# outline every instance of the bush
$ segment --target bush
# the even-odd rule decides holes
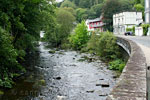
[[[87,44],[87,45],[86,49],[91,53],[96,53],[97,51],[98,44],[99,36],[95,34],[97,33],[93,32],[91,35],[91,36]]]
[[[135,26],[131,27],[133,28],[126,28],[127,33],[129,31],[133,32],[133,35],[135,35]]]
[[[114,70],[119,70],[121,73],[123,71],[125,64],[125,62],[120,59],[119,59],[109,62],[109,69]]]
[[[74,49],[79,50],[84,47],[85,47],[85,46],[87,43],[89,39],[87,28],[86,24],[85,26],[85,21],[81,21],[83,22],[79,23],[75,29],[75,34],[72,34],[69,38],[69,42],[70,40],[71,45]]]
[[[119,49],[117,44],[116,41],[116,37],[110,32],[103,32],[105,33],[101,33],[100,36],[99,41],[98,39],[98,43],[97,50],[99,51],[97,51],[100,56],[103,57],[104,60],[109,60],[116,59],[119,53]]]
[[[132,31],[132,28],[126,28],[126,31]]]
[[[149,24],[144,24],[142,25],[143,29],[143,35],[146,36],[147,36],[148,29],[150,26]]]

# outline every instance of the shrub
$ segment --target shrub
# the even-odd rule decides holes
[[[132,31],[132,28],[126,28],[126,31]]]
[[[144,24],[142,25],[143,29],[143,35],[146,36],[147,36],[148,29],[150,26],[149,24]]]
[[[135,37],[135,26],[133,26],[132,29],[133,34]]]
[[[127,33],[129,31],[133,32],[133,35],[135,35],[135,26],[131,27],[133,28],[126,28]]]
[[[89,50],[91,53],[96,52],[97,52],[97,49],[99,37],[100,36],[96,35],[97,34],[93,32],[87,44],[87,48],[86,46],[87,50]]]
[[[99,51],[97,51],[99,55],[105,59],[106,60],[116,59],[119,53],[119,49],[117,44],[116,41],[116,37],[110,32],[103,32],[105,33],[101,33],[100,36],[99,41],[98,39],[98,43],[97,50]]]
[[[121,73],[123,71],[125,64],[125,62],[120,59],[119,59],[109,62],[109,69],[114,70],[119,70]]]
[[[74,49],[79,50],[84,47],[85,47],[85,46],[89,39],[87,28],[86,24],[85,26],[85,21],[81,21],[83,22],[79,23],[75,29],[75,34],[72,34],[70,38],[69,36],[69,40],[71,44],[71,45]]]

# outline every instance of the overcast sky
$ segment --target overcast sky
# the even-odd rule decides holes
[[[62,2],[64,0],[55,0],[58,2]]]

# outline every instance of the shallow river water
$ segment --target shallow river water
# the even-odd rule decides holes
[[[75,51],[67,51],[61,50],[57,51],[53,54],[49,53],[50,49],[46,48],[46,43],[40,42],[38,47],[39,51],[39,55],[36,55],[36,56],[29,59],[27,66],[32,68],[30,69],[29,67],[28,76],[23,77],[16,81],[17,84],[12,89],[3,91],[5,92],[1,99],[0,100],[106,100],[107,95],[109,94],[111,90],[114,86],[116,82],[116,73],[112,71],[108,70],[106,64],[101,61],[96,57],[83,53],[79,53]],[[88,58],[87,57],[91,59],[89,60],[84,60],[84,58]]]

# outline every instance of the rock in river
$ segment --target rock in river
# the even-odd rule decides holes
[[[61,80],[61,77],[56,77],[52,79]]]
[[[109,87],[109,82],[102,81],[104,82],[98,83],[97,82],[96,86]]]
[[[89,93],[93,93],[95,91],[93,90],[89,90],[85,92]]]

